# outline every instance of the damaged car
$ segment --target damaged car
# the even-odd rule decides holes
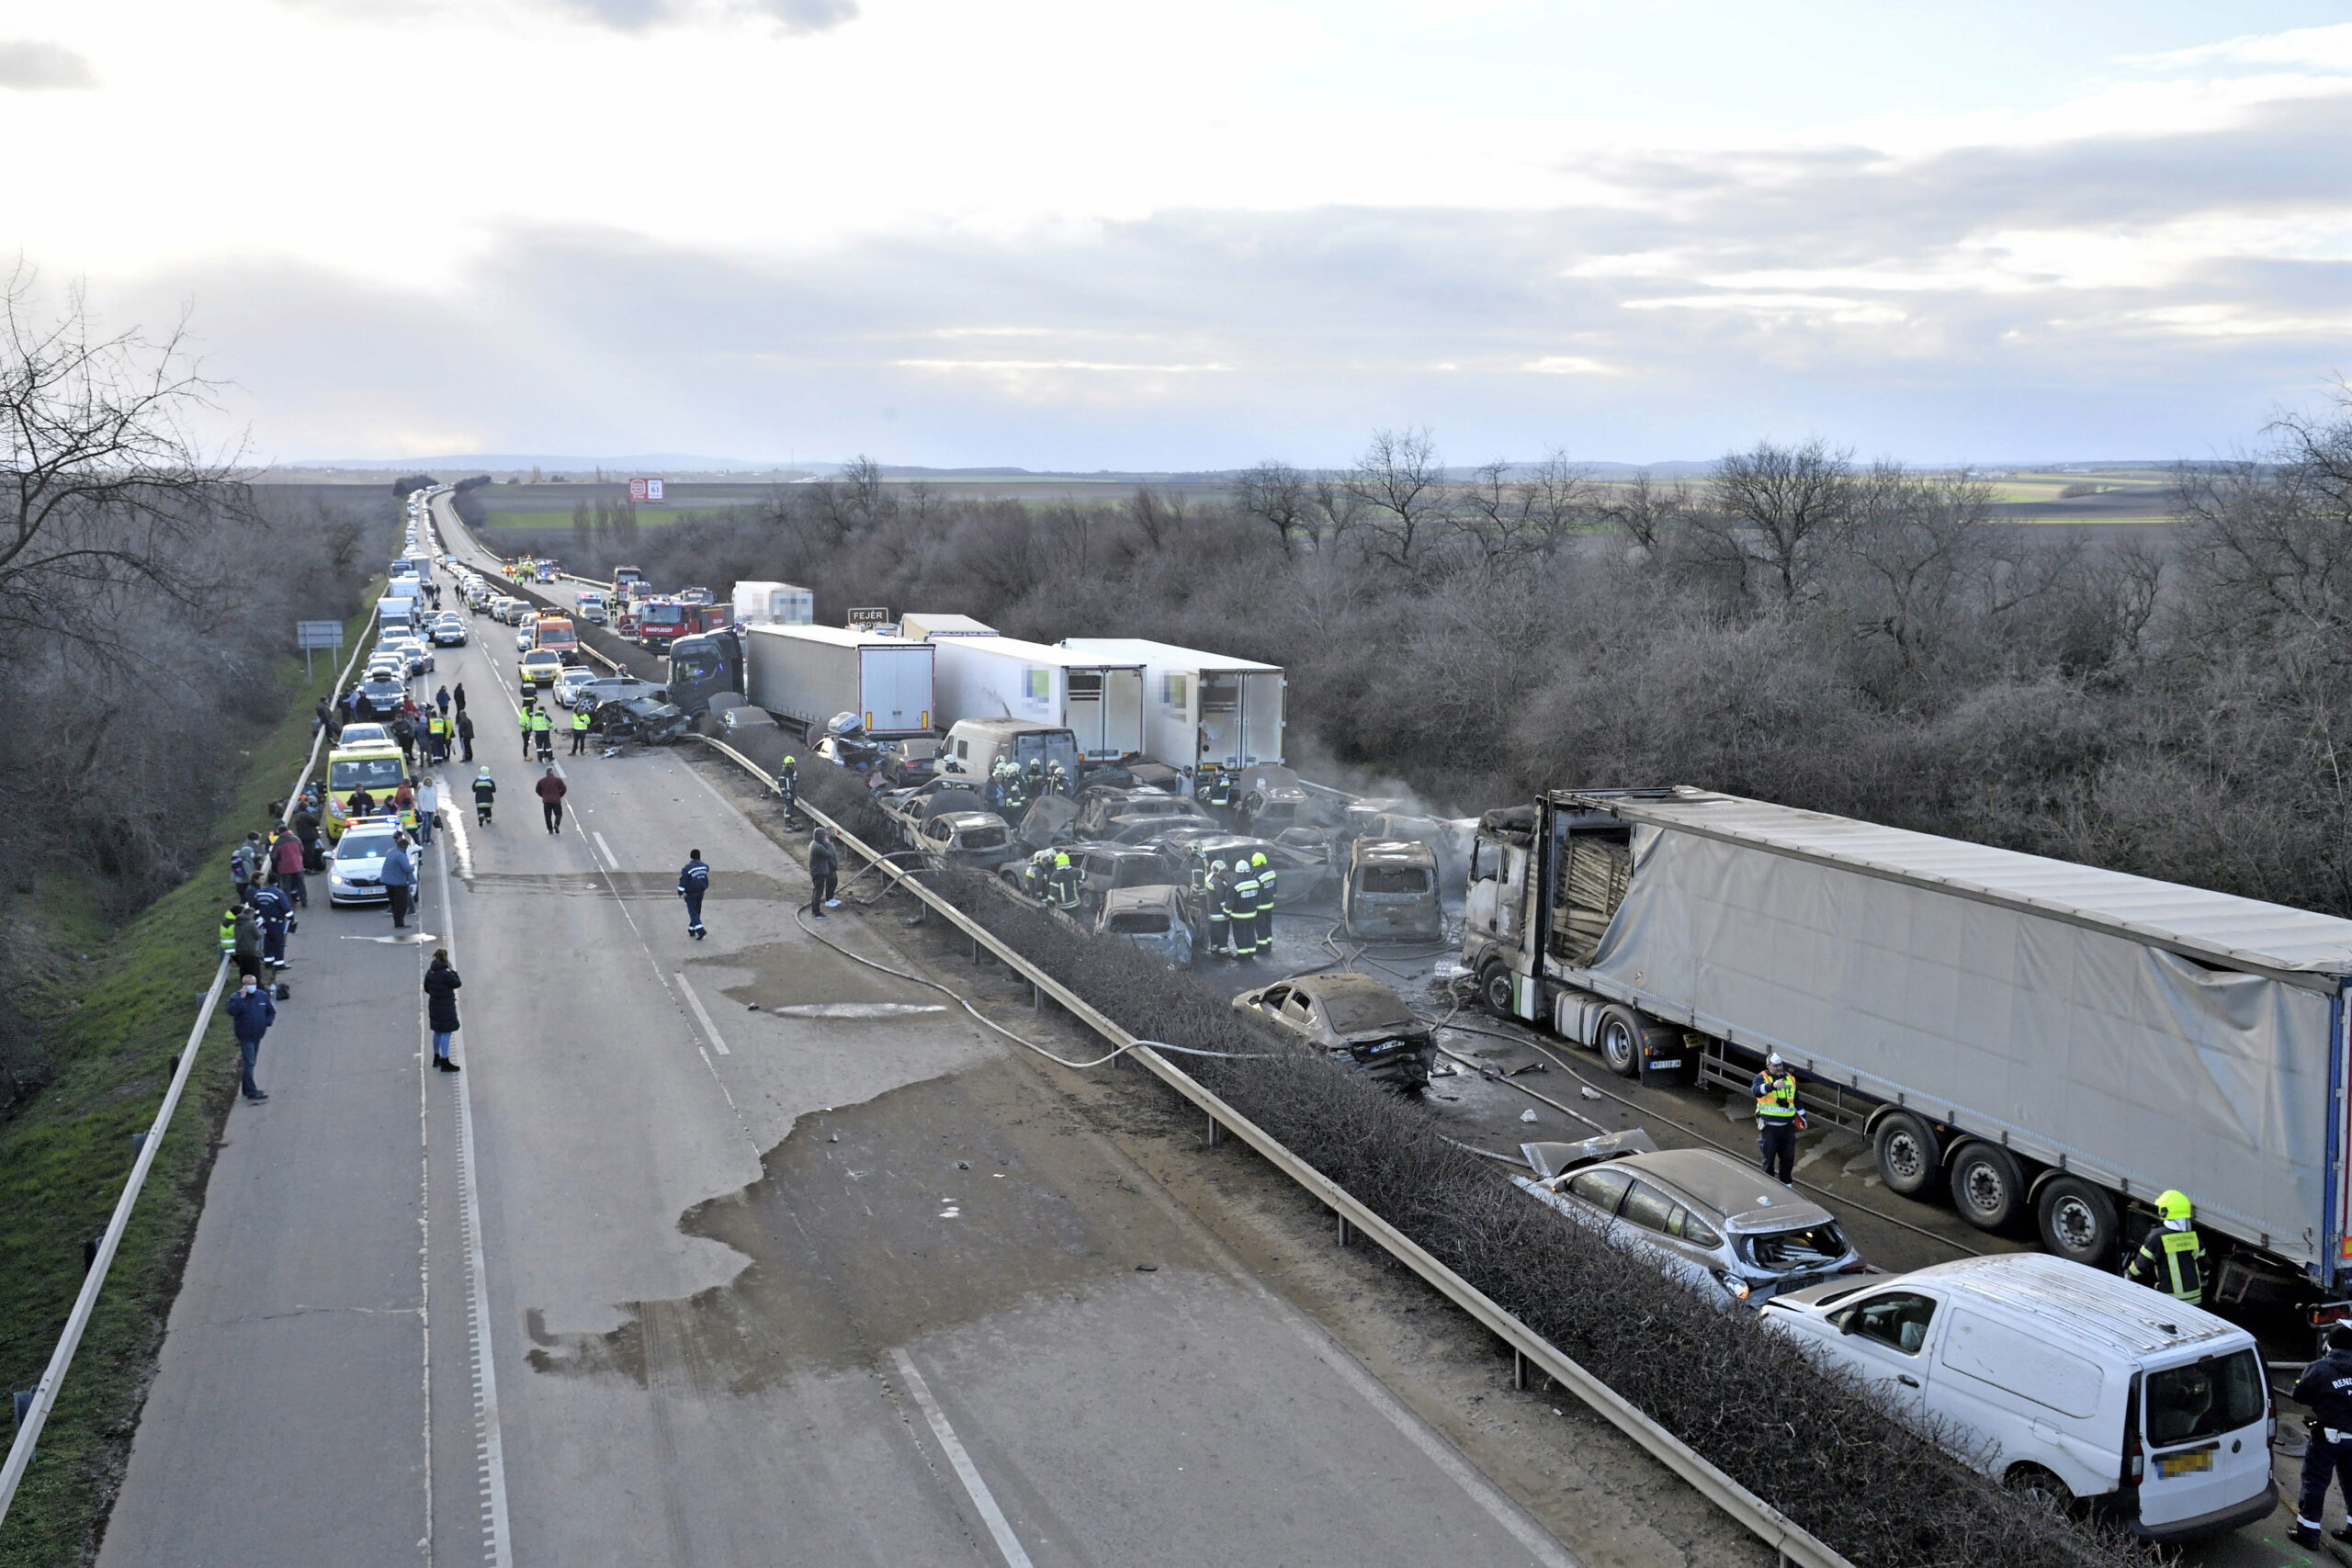
[[[1426,843],[1387,839],[1358,839],[1350,847],[1347,874],[1341,885],[1340,908],[1342,926],[1350,936],[1374,941],[1419,940],[1443,941],[1446,930],[1435,853]]]
[[[1415,1014],[1400,995],[1378,979],[1350,971],[1294,977],[1246,992],[1233,999],[1232,1007],[1286,1037],[1318,1049],[1339,1066],[1408,1092],[1417,1093],[1428,1088],[1437,1052],[1434,1028]]]
[[[1660,1150],[1645,1131],[1634,1129],[1575,1143],[1532,1143],[1521,1149],[1535,1175],[1513,1178],[1514,1186],[1565,1215],[1596,1226],[1670,1273],[1702,1285],[1726,1304],[1757,1307],[1777,1295],[1868,1269],[1829,1212],[1743,1162],[1713,1149]]]
[[[1103,897],[1090,929],[1097,936],[1131,945],[1172,967],[1187,967],[1193,963],[1194,950],[1193,932],[1182,907],[1181,889],[1164,885],[1144,885],[1112,889]]]

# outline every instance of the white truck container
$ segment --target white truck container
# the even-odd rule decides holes
[[[922,641],[950,637],[993,637],[999,635],[996,629],[966,615],[955,614],[927,614],[909,613],[901,616],[899,635],[910,640]]]
[[[967,719],[1011,719],[1070,729],[1084,761],[1115,761],[1145,750],[1145,672],[1142,663],[1001,637],[944,635],[924,645],[935,649],[938,711],[943,726]]]
[[[934,724],[933,665],[934,645],[819,626],[770,624],[741,627],[745,666],[744,695],[757,706],[813,730],[844,711],[854,715],[876,739],[893,739],[929,735]]]
[[[1178,768],[1238,769],[1284,761],[1284,677],[1282,668],[1142,638],[1064,638],[1060,648],[1110,663],[1140,665],[1144,671],[1145,754],[1152,760]]]
[[[732,585],[732,618],[736,625],[808,625],[813,623],[813,592],[807,588],[775,581],[739,581]]]

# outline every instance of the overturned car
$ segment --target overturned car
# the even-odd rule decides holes
[[[1231,1006],[1289,1039],[1319,1049],[1338,1066],[1408,1092],[1419,1092],[1428,1087],[1437,1051],[1434,1029],[1418,1016],[1394,989],[1367,975],[1342,972],[1298,976],[1240,994]]]

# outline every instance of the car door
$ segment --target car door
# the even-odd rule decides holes
[[[1658,1258],[1670,1273],[1686,1277],[1703,1275],[1708,1271],[1676,1235],[1685,1209],[1677,1198],[1652,1183],[1636,1178],[1632,1181],[1618,1210],[1617,1223],[1623,1238],[1639,1244]]]
[[[1262,1019],[1271,1022],[1286,1023],[1280,1010],[1291,995],[1291,987],[1285,984],[1268,987],[1259,994],[1251,1008]]]
[[[1934,1330],[1939,1301],[1928,1292],[1904,1288],[1866,1295],[1840,1310],[1831,1318],[1840,1334],[1828,1342],[1833,1354],[1881,1387],[1902,1414],[1916,1416],[1926,1409],[1929,1371],[1927,1348]]]

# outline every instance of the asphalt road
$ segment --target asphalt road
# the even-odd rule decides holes
[[[808,885],[797,863],[676,755],[564,759],[571,810],[560,837],[544,830],[511,729],[512,646],[489,625],[422,686],[463,681],[503,795],[495,827],[454,823],[427,853],[418,932],[397,939],[381,909],[329,911],[321,882],[292,945],[294,992],[262,1052],[269,1103],[234,1109],[102,1559],[109,1564],[648,1563],[1105,1564],[1197,1560],[1306,1564],[1575,1562],[1544,1529],[1303,1314],[1243,1273],[1225,1248],[1116,1150],[1054,1111],[1004,1043],[929,993],[858,967],[811,941],[790,914]],[[464,977],[458,1075],[430,1072],[418,979],[433,947],[447,946]],[[689,846],[715,866],[707,942],[690,942],[671,885]],[[828,934],[898,967],[884,933],[838,911]]]

